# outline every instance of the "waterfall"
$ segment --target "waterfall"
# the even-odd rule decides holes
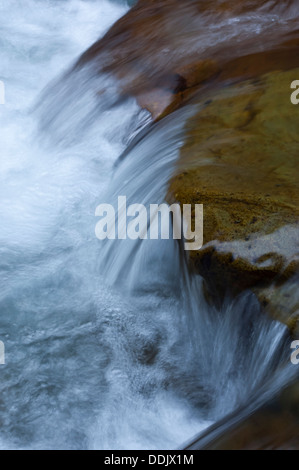
[[[70,67],[81,53],[127,10],[125,2],[67,0],[63,2],[28,0],[28,11],[16,0],[11,0],[9,7],[3,2],[0,7],[0,26],[2,38],[0,79],[5,83],[6,105],[0,107],[0,121],[2,156],[0,164],[1,269],[0,306],[0,339],[5,345],[5,364],[0,370],[1,421],[0,448],[37,449],[147,449],[176,448],[226,415],[252,401],[265,389],[270,394],[293,377],[289,359],[289,334],[286,327],[266,317],[253,294],[248,292],[233,300],[227,297],[220,312],[209,305],[204,296],[202,279],[189,271],[187,254],[177,240],[98,240],[95,235],[97,205],[104,202],[116,205],[118,195],[126,196],[129,203],[151,204],[165,202],[169,180],[174,171],[180,148],[184,141],[184,123],[197,110],[189,106],[154,125],[146,112],[141,111],[133,98],[120,99],[117,80],[107,74],[97,74],[93,66],[74,71]],[[8,30],[6,19],[9,15],[12,21]]]

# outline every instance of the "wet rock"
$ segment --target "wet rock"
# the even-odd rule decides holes
[[[296,60],[290,49],[296,29],[296,0],[282,2],[266,0],[262,1],[245,0],[240,2],[189,0],[184,1],[172,0],[139,0],[136,5],[113,26],[102,39],[97,42],[82,55],[75,67],[93,66],[95,73],[110,73],[119,80],[120,93],[135,96],[140,105],[150,111],[155,119],[161,118],[186,102],[195,91],[218,77],[226,81],[233,71],[234,78],[244,75],[251,76],[254,69],[259,68],[265,72],[273,69],[273,62],[277,63],[281,59],[283,69],[289,67],[291,60]],[[254,57],[257,53],[261,55],[258,60]]]
[[[255,291],[258,298],[266,310],[268,310],[272,317],[286,324],[289,328],[294,338],[299,340],[299,299],[298,284],[299,280],[298,269],[298,263],[289,266],[289,270],[291,270],[291,274],[283,272],[278,279],[267,288],[261,288],[263,289],[256,288]]]
[[[275,282],[288,279],[298,270],[298,252],[299,192],[297,172],[298,164],[298,136],[299,116],[298,109],[290,103],[290,84],[299,74],[299,68],[295,70],[265,74],[253,81],[249,80],[216,90],[205,97],[205,103],[199,97],[198,104],[203,106],[187,124],[185,144],[181,150],[178,174],[172,180],[169,191],[171,203],[175,200],[183,204],[204,204],[204,245],[201,250],[190,252],[190,260],[196,271],[204,277],[208,290],[212,297],[230,291],[233,295],[247,288],[252,288],[263,298],[263,291]],[[268,295],[268,305],[272,297]]]
[[[297,301],[287,304],[287,312],[279,313],[287,297],[285,285],[298,270],[298,177],[298,109],[290,103],[290,83],[299,78],[298,0],[244,0],[240,2],[197,0],[139,0],[134,7],[109,30],[105,36],[82,55],[74,68],[93,68],[96,74],[107,73],[118,79],[120,94],[134,96],[142,108],[148,109],[156,121],[189,103],[199,109],[186,125],[186,141],[182,149],[177,175],[171,182],[168,199],[182,203],[204,204],[204,245],[202,249],[190,253],[191,266],[205,279],[207,296],[215,302],[222,300],[227,293],[234,295],[246,289],[252,289],[266,308],[285,322],[296,323]]]
[[[299,444],[298,429],[299,427],[299,380],[285,389],[269,402],[252,412],[247,413],[245,418],[243,412],[238,412],[209,429],[188,447],[189,450],[199,449],[220,450],[299,450]]]
[[[182,67],[178,67],[173,75],[169,75],[161,78],[156,87],[148,91],[141,92],[136,99],[142,108],[147,109],[155,120],[163,117],[169,114],[186,102],[187,98],[193,93],[198,91],[198,88],[209,80],[215,77],[221,72],[215,61],[206,60],[188,64]]]

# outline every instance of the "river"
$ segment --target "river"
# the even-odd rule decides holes
[[[126,3],[104,0],[9,0],[0,4],[0,78],[5,86],[5,104],[0,106],[1,159],[0,164],[0,273],[0,338],[5,344],[5,365],[0,367],[0,449],[170,449],[177,448],[216,421],[249,401],[263,390],[275,389],[289,379],[291,371],[287,363],[290,342],[286,328],[262,315],[258,303],[251,293],[225,303],[221,312],[217,312],[204,301],[201,278],[188,272],[178,243],[172,240],[114,240],[102,242],[95,237],[96,207],[103,202],[114,203],[118,195],[126,195],[128,201],[146,204],[163,202],[180,146],[184,138],[184,121],[194,110],[191,106],[175,113],[159,125],[152,126],[150,116],[141,111],[134,99],[120,100],[115,82],[106,75],[94,75],[92,69],[63,75],[85,50],[128,10]],[[105,83],[105,94],[96,94]]]

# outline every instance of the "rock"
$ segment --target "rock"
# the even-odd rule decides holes
[[[96,73],[108,73],[118,80],[120,95],[135,97],[140,106],[150,112],[155,121],[190,103],[197,110],[185,126],[185,143],[181,149],[176,173],[169,184],[168,203],[204,204],[204,245],[201,250],[189,252],[191,268],[204,278],[207,299],[219,306],[226,295],[235,296],[248,289],[252,290],[266,310],[275,318],[288,325],[294,337],[299,337],[298,242],[299,204],[298,158],[299,140],[299,108],[290,103],[291,82],[299,79],[299,59],[298,0],[242,0],[237,2],[198,0],[139,0],[135,6],[109,30],[105,36],[81,56],[74,68],[92,67]],[[226,418],[199,438],[189,449],[299,449],[298,429],[299,423],[299,396],[298,382],[281,393],[270,403]],[[158,345],[142,337],[136,341],[135,359],[144,365],[152,364],[159,352]]]
[[[218,304],[226,294],[235,295],[246,289],[252,289],[271,314],[294,327],[297,323],[297,294],[281,309],[289,294],[286,285],[292,286],[298,269],[298,109],[290,103],[290,83],[299,77],[298,0],[243,0],[239,2],[198,0],[139,0],[127,14],[114,24],[104,37],[85,52],[74,68],[92,67],[96,73],[110,74],[118,80],[120,94],[134,96],[142,108],[147,109],[157,121],[188,103],[198,106],[198,113],[187,123],[185,144],[181,150],[178,172],[170,185],[168,199],[172,202],[204,204],[204,245],[202,249],[190,253],[191,266],[205,279],[207,296]]]
[[[205,103],[199,98],[200,111],[187,123],[185,143],[181,150],[178,173],[173,179],[170,185],[168,198],[170,202],[178,201],[182,204],[204,204],[204,246],[200,251],[190,251],[190,260],[196,271],[204,277],[208,291],[212,297],[224,295],[228,292],[234,295],[248,288],[254,289],[265,300],[266,289],[274,283],[289,279],[298,271],[298,252],[299,192],[297,170],[299,161],[298,146],[299,110],[290,103],[290,84],[299,74],[299,68],[291,71],[275,72],[263,75],[253,81],[246,81],[216,90],[205,97]],[[274,296],[268,295],[268,305]]]
[[[188,450],[202,450],[206,449],[211,450],[299,450],[299,444],[298,430],[299,426],[299,383],[298,380],[283,390],[266,405],[261,406],[254,411],[239,411],[206,431],[187,447]]]
[[[256,294],[261,303],[273,318],[286,324],[289,328],[294,338],[299,339],[299,314],[298,275],[298,265],[294,263],[289,266],[292,271],[291,275],[287,270],[287,274],[283,272],[279,279],[275,280],[268,288],[255,289]]]
[[[260,67],[265,72],[273,69],[273,62],[277,63],[277,57],[269,52],[280,46],[278,53],[284,63],[290,64],[290,44],[296,31],[296,0],[290,0],[283,2],[264,0],[244,0],[240,2],[197,0],[180,1],[176,0],[139,0],[136,5],[113,26],[102,39],[97,42],[82,55],[75,67],[93,66],[97,74],[103,72],[111,74],[119,80],[120,93],[136,97],[140,105],[150,111],[155,119],[161,118],[186,102],[195,91],[220,76],[220,80],[227,80],[233,69],[239,79],[243,72],[250,77],[255,68]],[[257,52],[261,55],[259,61],[254,57]],[[268,23],[262,19],[269,14]],[[250,12],[254,12],[255,16],[254,22]],[[283,46],[288,41],[289,47]],[[297,60],[294,53],[293,61]]]
[[[178,67],[174,74],[169,73],[169,75],[161,78],[156,88],[149,91],[140,92],[137,96],[137,101],[142,108],[147,109],[155,120],[160,119],[169,114],[182,105],[191,94],[193,92],[198,91],[199,86],[205,83],[206,81],[215,77],[221,72],[215,61],[206,60],[188,64],[182,67]]]

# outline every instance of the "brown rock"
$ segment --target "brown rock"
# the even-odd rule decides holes
[[[299,69],[287,72],[277,72],[261,76],[256,82],[248,81],[211,92],[204,108],[187,123],[185,144],[182,149],[178,173],[171,183],[169,191],[169,200],[204,205],[204,246],[200,251],[190,251],[191,264],[206,280],[209,294],[222,296],[229,290],[233,295],[247,288],[255,288],[262,297],[262,289],[268,287],[276,280],[290,278],[298,269],[298,226],[299,218],[298,143],[299,113],[297,108],[290,103],[290,84],[299,74]]]
[[[243,76],[253,76],[273,70],[273,62],[281,61],[283,71],[290,65],[290,44],[297,29],[296,16],[296,0],[274,1],[243,0],[242,2],[197,0],[180,1],[176,0],[139,0],[135,6],[115,24],[101,40],[97,42],[84,53],[76,64],[76,68],[91,64],[97,71],[111,74],[119,80],[121,93],[136,96],[141,106],[149,110],[155,118],[161,117],[185,103],[196,88],[219,76],[220,80],[237,79]],[[255,11],[255,21],[248,13]],[[255,24],[258,17],[261,24]],[[296,61],[296,53],[291,61]],[[282,45],[289,41],[289,46]],[[278,52],[270,52],[277,48]],[[259,57],[254,56],[258,51]]]
[[[299,450],[299,385],[297,381],[282,391],[271,401],[245,416],[240,412],[235,413],[231,416],[226,418],[215,426],[209,429],[201,436],[187,447],[188,450],[295,450]]]

